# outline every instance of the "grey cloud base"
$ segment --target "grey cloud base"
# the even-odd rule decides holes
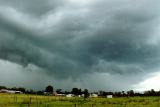
[[[158,24],[160,16],[159,12],[158,0],[148,1],[143,0],[141,1],[122,0],[118,1],[104,0],[95,0],[85,4],[80,5],[80,1],[76,3],[71,1],[59,0],[50,1],[52,0],[41,1],[36,0],[30,1],[22,1],[18,0],[14,1],[8,1],[0,0],[0,59],[7,60],[19,64],[25,67],[29,64],[32,64],[40,68],[48,74],[55,78],[62,79],[70,78],[77,79],[81,78],[89,74],[100,73],[108,73],[114,75],[125,75],[132,74],[136,75],[140,73],[146,74],[154,71],[158,69],[160,59],[159,54],[160,54],[159,47],[160,49],[159,39],[160,41],[159,32],[159,24]],[[35,5],[40,3],[44,5]]]

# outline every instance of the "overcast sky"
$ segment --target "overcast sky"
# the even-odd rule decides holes
[[[21,86],[36,89],[43,89],[49,84],[54,85],[55,88],[70,89],[74,87],[85,88],[92,90],[127,90],[131,89],[142,90],[154,88],[158,90],[160,89],[158,78],[160,77],[160,12],[159,0],[0,0],[0,85],[13,86]],[[146,85],[148,84],[154,84],[152,85]]]

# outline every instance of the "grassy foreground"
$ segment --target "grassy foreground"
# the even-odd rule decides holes
[[[62,97],[46,96],[27,95],[21,94],[22,95],[15,94],[0,94],[0,107],[160,107],[160,97],[133,97],[115,98],[110,99],[104,98],[89,98],[85,100],[82,98],[75,97],[71,98]]]

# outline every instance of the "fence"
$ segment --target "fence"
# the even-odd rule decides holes
[[[85,100],[82,98],[70,98],[62,97],[44,96],[23,95],[9,94],[0,94],[0,107],[160,107],[160,97],[142,97],[124,98],[115,98],[111,99],[103,98],[90,98],[86,100]]]

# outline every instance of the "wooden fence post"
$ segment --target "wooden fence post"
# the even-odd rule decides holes
[[[94,107],[94,104],[92,104],[92,107]]]
[[[30,103],[28,101],[28,107],[30,107]]]
[[[30,97],[29,103],[31,104],[32,102],[32,98]]]

